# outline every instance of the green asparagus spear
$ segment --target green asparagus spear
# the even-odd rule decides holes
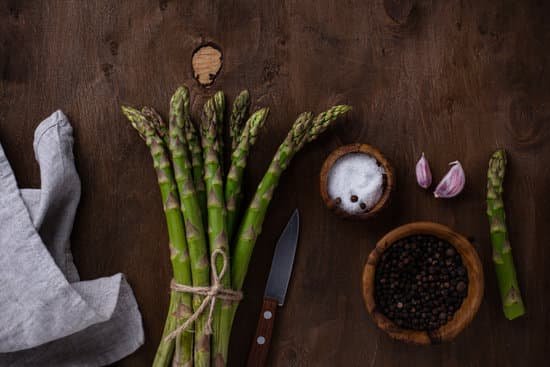
[[[188,249],[185,234],[183,218],[180,211],[179,199],[176,184],[166,148],[162,139],[158,136],[152,123],[145,118],[142,113],[133,108],[123,106],[122,111],[131,122],[134,127],[144,139],[150,150],[157,176],[165,213],[170,244],[171,259],[174,279],[181,284],[191,285],[191,275]],[[193,337],[191,333],[184,333],[175,341],[161,342],[157,351],[153,365],[155,367],[165,367],[171,364],[175,343],[179,346],[176,358],[180,363],[191,363],[193,356]],[[167,335],[190,316],[192,308],[191,295],[172,291],[171,293],[169,311],[163,333],[163,337]]]
[[[237,147],[233,150],[230,168],[226,179],[225,194],[227,209],[227,226],[228,238],[232,239],[237,221],[242,199],[242,190],[244,171],[246,167],[249,150],[255,143],[258,133],[265,121],[270,109],[264,108],[255,112],[247,121],[241,133]]]
[[[266,173],[258,186],[257,190],[251,202],[242,219],[240,227],[233,250],[232,263],[232,283],[235,289],[241,289],[245,278],[253,248],[257,238],[261,231],[264,218],[275,188],[279,181],[281,174],[286,168],[306,137],[313,120],[312,114],[308,112],[300,115],[296,120],[286,138],[279,147]]]
[[[295,154],[308,142],[313,140],[329,126],[331,122],[351,109],[351,107],[343,105],[333,107],[313,118],[311,113],[302,113],[295,122],[286,138],[280,146],[273,159],[266,173],[261,181],[251,202],[244,214],[236,240],[232,260],[232,285],[237,291],[242,288],[255,242],[261,231],[266,212],[275,189],[278,184],[281,174],[285,170]]]
[[[243,131],[245,122],[247,117],[250,105],[250,96],[248,90],[242,90],[239,94],[234,101],[229,123],[230,129],[230,134],[232,145],[232,152],[234,152],[238,145]]]
[[[203,156],[201,144],[200,134],[195,127],[192,121],[190,114],[188,95],[184,104],[184,123],[183,127],[188,147],[188,150],[191,156],[191,161],[194,185],[200,206],[204,225],[206,228],[207,224],[207,215],[206,194],[204,180],[204,171]]]
[[[216,113],[214,98],[210,98],[205,104],[203,110],[201,132],[205,170],[204,179],[206,185],[208,214],[208,233],[211,253],[220,248],[229,256],[227,233],[227,218],[223,188],[222,170],[220,164],[220,144],[217,126],[220,122]],[[212,365],[217,366],[225,366],[227,359],[227,348],[231,330],[223,329],[222,312],[231,306],[219,300],[215,305],[212,324]],[[227,263],[227,271],[220,283],[226,288],[230,288],[231,282],[230,267]],[[217,272],[221,272],[223,265],[221,257],[217,257],[216,266]]]
[[[195,191],[189,153],[185,148],[186,142],[183,129],[185,124],[184,107],[185,100],[189,100],[187,87],[180,87],[175,92],[170,103],[169,136],[169,144],[180,201],[181,208],[185,224],[186,236],[189,249],[193,286],[198,287],[209,286],[210,282],[208,253],[206,235],[201,214],[201,207]],[[194,345],[194,367],[210,366],[210,337],[206,334],[205,329],[208,317],[208,313],[202,313],[195,322]],[[193,309],[196,313],[205,296],[194,295],[193,300]]]
[[[498,150],[492,154],[489,164],[487,190],[487,214],[489,219],[491,240],[493,248],[493,260],[495,267],[499,289],[502,301],[504,314],[507,319],[511,320],[523,315],[525,311],[518,283],[506,226],[504,205],[502,197],[503,189],[503,183],[507,160],[505,150]]]

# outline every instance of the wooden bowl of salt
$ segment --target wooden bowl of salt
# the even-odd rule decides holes
[[[375,215],[386,206],[394,186],[394,179],[393,168],[379,150],[367,144],[350,144],[338,148],[329,155],[322,166],[320,177],[320,191],[323,199],[328,208],[343,218],[358,219],[366,219]]]

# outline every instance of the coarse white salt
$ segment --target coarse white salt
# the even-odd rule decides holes
[[[376,205],[382,196],[384,189],[384,177],[385,172],[384,168],[380,166],[374,157],[365,153],[348,153],[339,158],[333,165],[328,174],[328,180],[327,184],[328,194],[331,199],[339,202],[339,207],[347,213],[356,214],[370,210]]]

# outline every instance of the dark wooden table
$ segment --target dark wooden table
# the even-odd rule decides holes
[[[295,269],[286,304],[278,317],[270,359],[273,366],[532,366],[546,364],[550,340],[550,287],[549,246],[550,196],[547,192],[550,179],[550,4],[545,1],[415,1],[409,15],[406,2],[385,6],[383,0],[367,1],[192,1],[0,1],[0,138],[22,186],[39,186],[39,176],[32,152],[33,128],[58,107],[66,112],[75,128],[77,166],[84,190],[72,239],[76,262],[84,280],[124,272],[136,294],[144,320],[147,343],[134,354],[115,366],[149,366],[158,343],[168,301],[169,267],[166,230],[149,153],[118,110],[121,103],[150,104],[166,115],[169,96],[180,83],[190,85],[195,96],[205,96],[220,88],[233,97],[241,88],[249,88],[256,106],[270,106],[272,113],[253,153],[247,185],[251,192],[297,113],[307,110],[319,111],[338,101],[355,106],[350,117],[301,153],[287,171],[276,194],[254,256],[245,287],[246,298],[240,307],[232,339],[230,365],[242,367],[250,344],[276,238],[295,207],[301,210],[302,228]],[[434,220],[472,237],[484,264],[486,280],[485,298],[474,322],[453,342],[425,349],[394,342],[375,328],[365,311],[359,284],[364,263],[377,238],[398,225],[416,220]],[[324,158],[336,147],[351,142],[367,142],[380,148],[396,167],[397,188],[390,206],[382,215],[365,223],[339,220],[325,209],[318,192],[318,174]],[[496,147],[506,147],[510,161],[505,193],[511,238],[528,315],[511,323],[503,318],[493,270],[484,201],[486,165],[490,154]],[[436,178],[443,176],[448,162],[460,159],[468,175],[466,191],[456,200],[436,200],[415,185],[414,165],[421,152],[428,154]],[[211,40],[223,49],[223,67],[211,89],[201,88],[192,77],[191,54],[196,47]]]

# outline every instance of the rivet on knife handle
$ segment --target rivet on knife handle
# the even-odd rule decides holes
[[[260,313],[255,336],[253,339],[248,360],[247,367],[262,367],[266,366],[266,362],[269,350],[274,323],[277,304],[277,300],[268,298],[264,298],[262,309]]]

